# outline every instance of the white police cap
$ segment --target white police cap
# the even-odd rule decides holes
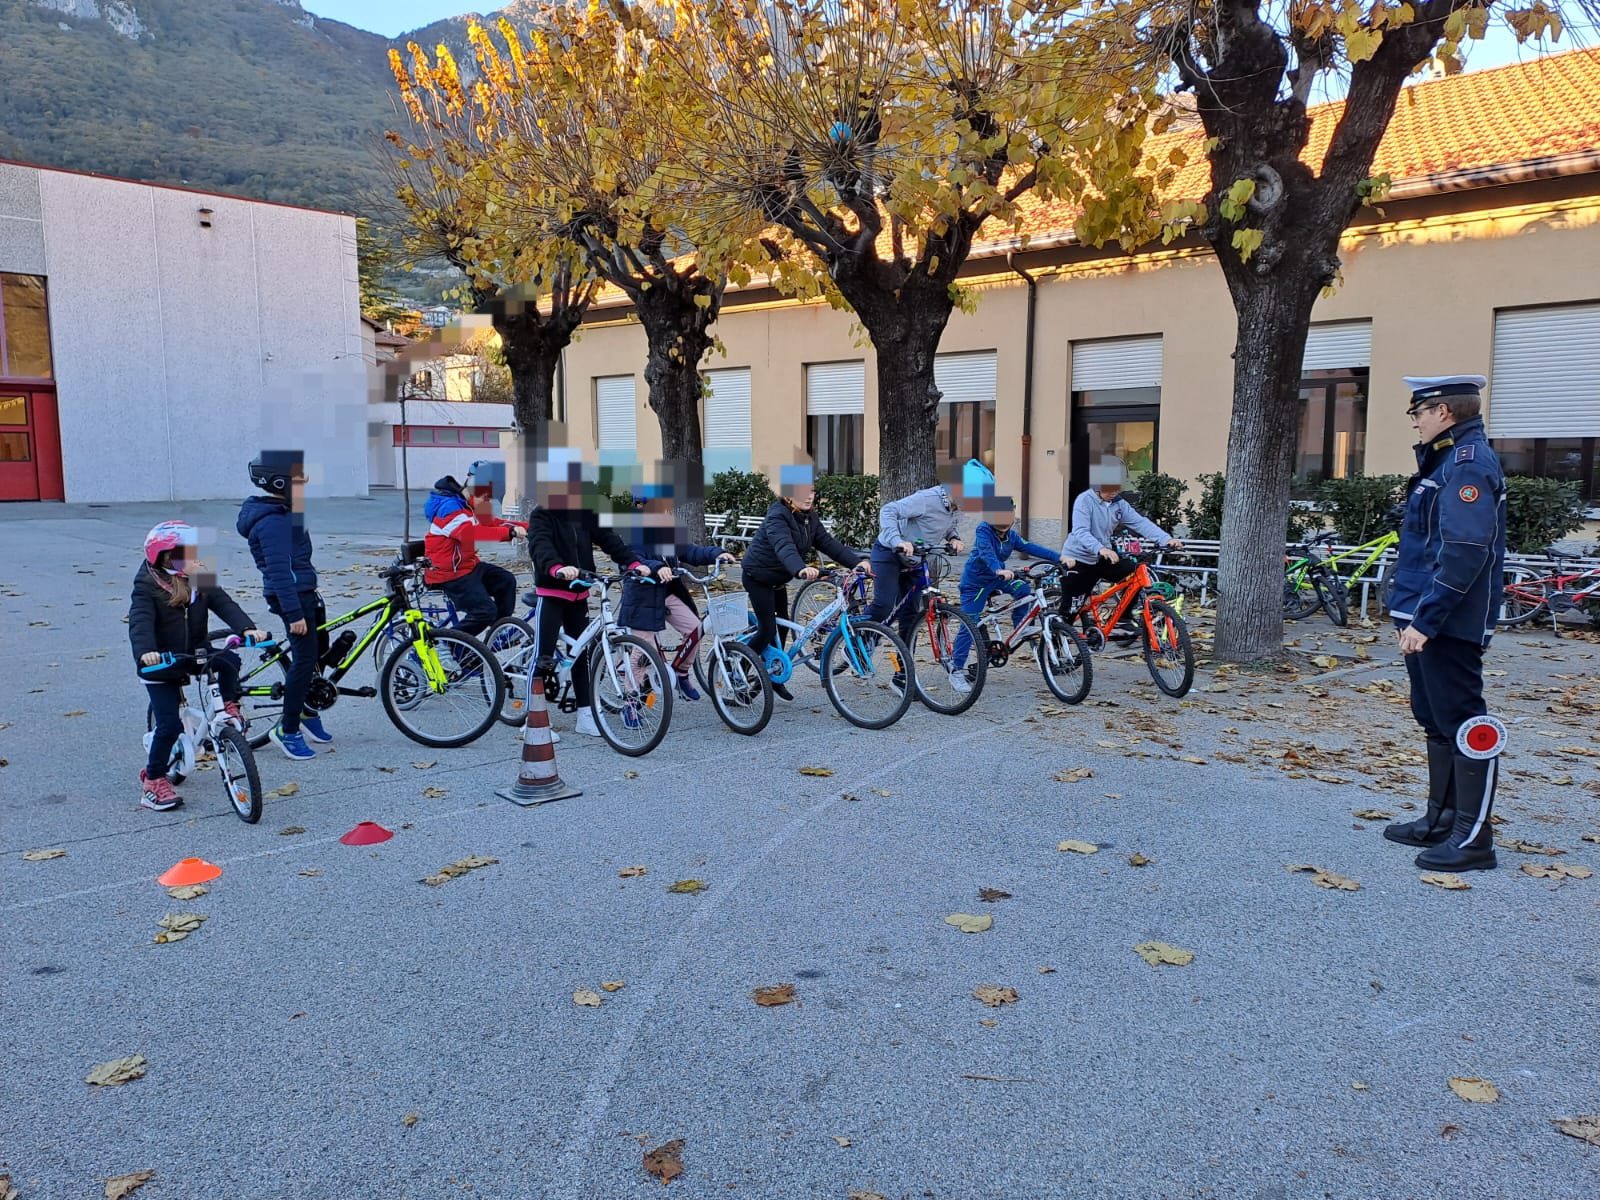
[[[1479,394],[1489,381],[1481,375],[1449,375],[1432,377],[1403,377],[1403,381],[1411,390],[1411,404],[1441,399],[1453,396]]]

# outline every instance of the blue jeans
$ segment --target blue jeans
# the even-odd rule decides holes
[[[959,593],[962,613],[976,618],[983,612],[991,595],[1004,592],[1020,599],[1029,593],[1030,587],[1026,580],[1012,579],[984,588],[961,588]],[[968,655],[972,647],[972,639],[964,623],[958,631],[952,654],[952,670],[960,670],[965,667]],[[1019,626],[1026,607],[1020,603],[1011,609],[1012,628]]]
[[[181,708],[183,703],[185,682],[170,679],[146,683],[149,711],[153,721],[154,736],[147,756],[146,779],[164,777],[167,773],[172,751],[182,732]],[[238,701],[243,693],[240,684],[241,659],[233,652],[221,652],[211,657],[224,701]]]
[[[284,734],[298,733],[302,715],[316,716],[315,712],[307,708],[306,699],[312,680],[318,671],[320,657],[327,650],[327,636],[319,627],[326,619],[326,611],[320,595],[314,591],[299,593],[301,613],[307,624],[306,633],[299,635],[289,634],[290,648],[290,665],[285,684],[283,708],[280,723]],[[270,610],[281,618],[283,610],[276,596],[267,596],[266,601]],[[290,622],[285,620],[286,631]]]

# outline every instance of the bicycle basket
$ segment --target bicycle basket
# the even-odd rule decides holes
[[[709,613],[712,630],[719,635],[735,635],[743,632],[749,625],[748,609],[745,594],[741,592],[734,595],[727,595],[714,598],[709,605]]]

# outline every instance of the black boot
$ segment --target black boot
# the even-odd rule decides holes
[[[1386,839],[1403,844],[1426,847],[1441,844],[1451,835],[1455,816],[1454,761],[1456,756],[1452,745],[1448,741],[1429,738],[1427,743],[1429,786],[1427,814],[1410,822],[1391,824],[1384,829],[1383,835]]]
[[[1498,775],[1498,758],[1477,759],[1457,754],[1454,766],[1454,785],[1457,798],[1457,810],[1451,835],[1443,844],[1423,851],[1414,859],[1417,866],[1428,870],[1453,872],[1494,869],[1497,863],[1493,842],[1492,811]]]

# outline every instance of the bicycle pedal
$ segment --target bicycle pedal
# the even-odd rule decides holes
[[[374,686],[364,686],[357,688],[351,688],[341,687],[337,688],[338,694],[348,696],[362,698],[374,698],[379,694]]]

